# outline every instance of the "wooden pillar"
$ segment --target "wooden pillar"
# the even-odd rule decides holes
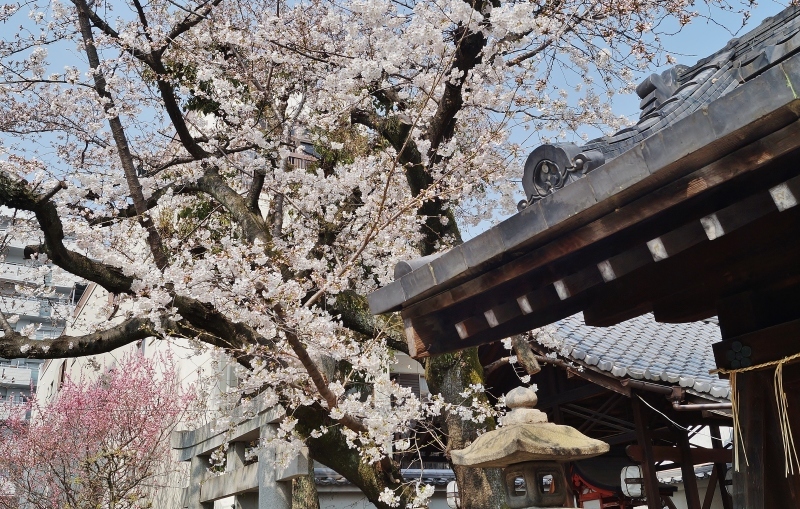
[[[639,395],[634,392],[631,396],[631,400],[635,423],[637,439],[638,443],[642,450],[643,454],[643,462],[641,463],[648,509],[663,509],[659,489],[659,485],[656,473],[648,417],[644,403],[639,400]]]
[[[688,509],[701,509],[698,487],[691,453],[691,449],[688,434],[684,429],[677,429],[676,431],[681,457],[681,468],[686,499]]]
[[[733,507],[731,496],[728,492],[725,485],[725,480],[727,473],[727,464],[723,463],[715,463],[714,466],[718,475],[718,481],[723,508],[724,509],[732,509]],[[715,449],[724,449],[721,439],[720,429],[718,425],[709,426],[710,433],[712,437],[712,447]]]
[[[764,437],[765,425],[764,399],[767,395],[763,388],[762,383],[771,385],[770,381],[765,379],[760,372],[750,372],[737,374],[737,380],[740,434],[745,444],[733,444],[738,448],[739,460],[739,471],[734,464],[733,485],[733,506],[737,509],[765,509],[765,488],[766,484],[764,462],[765,442]]]
[[[719,471],[715,463],[712,473],[706,488],[706,494],[702,505],[702,509],[710,509],[713,502],[714,496],[714,492],[719,481]]]
[[[772,385],[771,380],[767,380],[760,371],[737,373],[737,386],[738,394],[731,396],[737,398],[739,413],[740,438],[733,448],[738,448],[739,456],[738,472],[734,463],[732,502],[735,509],[765,509],[765,487],[766,483],[764,465],[765,441],[764,437],[766,412],[764,403],[768,390]],[[761,330],[775,323],[775,317],[769,317],[769,310],[763,304],[764,297],[760,298],[750,290],[742,293],[728,296],[717,303],[720,328],[724,340]],[[780,491],[784,488],[776,485],[769,488]]]

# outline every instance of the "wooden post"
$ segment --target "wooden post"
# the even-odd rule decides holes
[[[641,463],[648,509],[663,509],[661,502],[658,480],[656,474],[649,425],[646,411],[644,403],[639,399],[639,395],[634,392],[631,396],[631,400],[635,423],[637,440],[643,452],[643,462]]]
[[[771,381],[765,378],[761,372],[745,372],[737,374],[738,406],[740,410],[739,419],[741,427],[740,433],[744,443],[744,448],[739,443],[739,471],[734,470],[733,481],[733,508],[738,509],[765,509],[765,486],[769,481],[765,477],[765,442],[764,438],[765,400],[767,393],[764,388],[771,388]],[[745,452],[747,457],[745,461]]]
[[[718,483],[719,471],[715,463],[712,470],[712,474],[707,485],[706,492],[703,503],[702,509],[710,509],[713,502],[714,496],[714,492]]]
[[[723,463],[715,463],[715,469],[718,475],[718,480],[723,509],[733,509],[732,499],[725,486],[725,480],[727,473],[727,464]],[[712,437],[712,447],[716,449],[724,449],[721,439],[720,429],[718,425],[709,426],[710,433]]]
[[[784,454],[777,405],[774,390],[774,367],[740,373],[736,375],[739,421],[744,447],[739,442],[739,471],[733,471],[733,509],[755,509],[797,507],[800,490],[800,476],[785,477],[783,472]],[[732,348],[735,340],[757,352],[756,358],[751,360],[758,364],[781,359],[798,351],[797,335],[786,332],[794,329],[800,317],[800,308],[796,305],[800,297],[800,285],[797,280],[787,279],[781,286],[765,290],[751,290],[721,299],[717,304],[719,321],[724,345]],[[789,405],[790,421],[797,422],[800,417],[797,407],[800,372],[793,363],[784,368],[783,378]],[[717,346],[717,364],[727,368],[727,362],[722,357],[727,351]]]
[[[701,509],[697,481],[692,458],[690,444],[688,434],[685,430],[677,429],[676,431],[679,447],[681,454],[681,468],[687,504],[688,509]]]

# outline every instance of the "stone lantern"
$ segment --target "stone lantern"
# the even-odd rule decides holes
[[[585,436],[573,427],[548,423],[546,414],[534,408],[538,400],[534,389],[519,387],[506,394],[506,405],[512,409],[500,422],[502,427],[484,434],[464,449],[451,451],[451,458],[454,465],[484,468],[502,468],[506,494],[506,502],[511,509],[530,509],[562,507],[566,504],[569,491],[563,467],[564,462],[578,460],[603,454],[609,450],[608,444]]]

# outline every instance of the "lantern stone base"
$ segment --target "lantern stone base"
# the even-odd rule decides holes
[[[506,503],[510,509],[534,509],[560,507],[566,504],[568,493],[567,484],[562,464],[554,461],[530,461],[532,462],[516,463],[503,469],[503,475],[506,494]]]

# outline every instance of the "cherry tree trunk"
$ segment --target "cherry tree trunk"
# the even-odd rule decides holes
[[[309,451],[308,471],[308,475],[296,478],[292,480],[292,496],[291,509],[320,509],[317,489],[316,488],[314,476],[314,465],[313,456]]]
[[[470,384],[484,384],[483,369],[478,358],[477,348],[471,348],[458,352],[429,358],[426,363],[426,377],[431,393],[440,393],[447,403],[458,404],[463,403],[464,397],[460,395]],[[455,473],[461,500],[461,509],[505,508],[506,506],[500,469],[487,469],[452,466]],[[478,423],[464,419],[455,413],[448,412],[444,414],[443,428],[447,439],[447,451],[467,447],[478,435],[478,430],[483,428],[490,429],[494,428],[494,420]]]

